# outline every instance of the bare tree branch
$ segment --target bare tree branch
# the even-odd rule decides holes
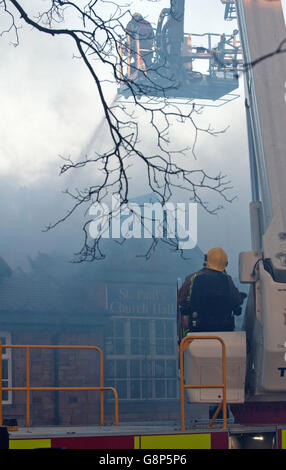
[[[0,0],[0,12],[10,17],[10,26],[1,34],[14,32],[14,44],[19,44],[19,29],[23,22],[45,35],[71,38],[76,48],[78,56],[84,63],[94,82],[98,92],[106,126],[106,142],[109,142],[109,150],[102,152],[98,151],[78,161],[66,157],[59,174],[64,174],[72,170],[90,166],[94,168],[95,180],[88,188],[74,192],[66,191],[73,203],[69,211],[55,222],[50,224],[47,229],[51,229],[65,221],[80,208],[85,207],[87,212],[96,203],[103,203],[113,194],[119,195],[119,210],[130,203],[130,187],[137,183],[129,178],[132,165],[143,165],[147,185],[163,206],[169,201],[175,191],[180,190],[188,194],[189,200],[198,204],[211,214],[216,214],[222,205],[211,207],[204,199],[205,193],[218,195],[225,203],[234,200],[229,195],[230,186],[226,176],[219,173],[214,176],[207,174],[205,170],[193,168],[193,162],[197,159],[196,150],[199,138],[204,135],[215,137],[225,132],[228,128],[216,131],[209,126],[205,128],[198,123],[203,108],[191,102],[183,111],[182,107],[169,102],[164,96],[170,86],[174,86],[175,76],[170,76],[162,87],[156,77],[163,78],[163,68],[157,67],[155,77],[127,61],[128,47],[126,43],[126,23],[130,18],[130,11],[125,3],[102,0],[87,0],[83,1],[53,0],[38,4],[46,8],[33,15],[23,7],[23,1],[13,0]],[[79,261],[98,259],[104,256],[99,246],[102,237],[90,239],[89,228],[90,220],[83,225],[84,245],[79,254]],[[127,106],[118,100],[111,107],[108,103],[105,86],[110,81],[126,88],[131,96],[133,104]],[[188,146],[181,148],[174,148],[171,143],[170,131],[173,125],[192,130],[193,135]],[[143,144],[141,114],[149,125],[154,138],[153,151],[149,152]],[[122,73],[122,68],[130,66],[132,72],[145,80],[145,86],[138,80],[134,81],[131,74],[127,76]],[[143,102],[140,97],[145,96],[149,89],[151,95],[160,90],[161,98]],[[153,240],[147,254],[147,258],[157,244],[157,240]],[[103,66],[105,77],[102,78],[98,68]],[[114,215],[111,209],[108,216],[109,223]],[[136,121],[135,111],[141,115]],[[104,4],[106,11],[105,15],[102,14]],[[123,52],[127,48],[127,57]]]

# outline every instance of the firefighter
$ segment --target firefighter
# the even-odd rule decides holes
[[[239,292],[233,282],[231,276],[227,275],[226,268],[228,261],[227,255],[221,247],[216,247],[209,250],[205,257],[205,261],[203,269],[187,277],[184,283],[178,293],[178,303],[182,314],[184,318],[184,335],[189,331],[234,331],[234,319],[233,315],[241,315],[241,307],[245,294]]]
[[[218,65],[218,70],[220,70],[224,68],[225,66],[224,62],[225,58],[226,37],[226,35],[224,34],[222,34],[220,38],[220,43],[219,41],[216,51],[215,49],[214,57],[215,61]]]
[[[131,59],[133,59],[135,64],[136,68],[140,68],[141,66],[139,62],[140,57],[144,60],[145,69],[148,70],[152,65],[153,54],[154,40],[154,32],[152,27],[150,23],[142,17],[144,16],[137,12],[132,15],[132,18],[127,25],[126,30],[127,35],[128,39],[128,45],[130,52]],[[139,52],[138,49],[138,40],[139,42]]]

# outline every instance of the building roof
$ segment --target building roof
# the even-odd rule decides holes
[[[64,258],[40,253],[36,260],[31,260],[31,272],[16,271],[5,277],[0,277],[0,314],[1,322],[45,324],[57,323],[74,324],[88,324],[103,321],[107,313],[106,302],[108,286],[116,284],[133,286],[138,289],[145,285],[147,289],[154,285],[161,286],[173,285],[174,289],[169,295],[175,299],[176,291],[176,279],[179,275],[184,276],[201,267],[202,252],[193,250],[192,262],[182,260],[178,254],[171,253],[168,247],[161,247],[154,253],[149,261],[134,255],[137,245],[127,242],[123,249],[118,244],[114,244],[113,250],[107,261],[81,264],[73,264]],[[111,291],[117,293],[116,289]]]

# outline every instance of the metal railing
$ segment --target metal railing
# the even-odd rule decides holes
[[[219,63],[219,57],[221,54],[223,58],[220,65],[226,67],[226,70],[231,69],[230,65],[224,64],[224,59],[236,62],[238,67],[242,62],[242,53],[241,44],[237,34],[228,34],[224,35],[224,41],[222,45],[222,49],[218,49],[218,43],[214,47],[214,42],[222,39],[222,35],[215,33],[185,33],[182,45],[182,56],[188,56],[193,60],[209,60],[209,74],[211,74]],[[148,49],[142,49],[138,38],[134,40],[133,44],[134,50],[132,50],[131,40],[128,34],[126,44],[122,41],[119,45],[120,71],[120,77],[122,81],[124,77],[124,65],[127,65],[127,78],[135,79],[140,71],[146,73],[146,67],[143,55],[152,51],[156,54],[161,49],[154,45]],[[193,45],[193,39],[205,40],[204,46]],[[193,66],[192,61],[186,66],[192,70]],[[132,56],[136,62],[131,63]],[[124,55],[128,58],[123,59]]]
[[[136,38],[136,47],[133,51],[131,47],[130,37],[128,35],[127,40],[127,46],[122,43],[119,44],[120,71],[120,77],[123,82],[124,78],[124,65],[127,65],[127,77],[131,79],[136,79],[139,72],[146,73],[146,66],[142,52],[151,53],[153,49],[146,49],[140,48],[140,40]],[[127,57],[127,63],[123,58],[125,54]],[[134,57],[134,64],[132,64],[132,57]]]
[[[100,391],[100,425],[104,426],[104,391],[112,391],[115,399],[115,424],[119,425],[118,412],[118,395],[116,389],[113,387],[106,387],[103,385],[104,381],[103,370],[103,352],[99,347],[95,346],[65,345],[8,345],[0,343],[0,426],[2,425],[3,419],[3,414],[2,391],[26,391],[26,427],[30,427],[30,392],[33,391]],[[99,387],[35,387],[30,385],[30,349],[73,349],[80,350],[78,349],[96,350],[100,356],[100,383]],[[26,386],[20,387],[2,387],[2,356],[3,348],[7,348],[18,349],[22,348],[26,350]]]
[[[180,380],[180,390],[181,412],[181,426],[182,430],[185,430],[185,415],[184,392],[185,389],[208,388],[222,388],[223,394],[223,398],[211,420],[209,426],[211,427],[222,407],[223,409],[223,429],[227,429],[227,420],[226,391],[226,349],[224,341],[218,336],[211,336],[203,335],[197,336],[188,335],[180,341],[179,352]],[[198,339],[205,340],[216,340],[220,342],[222,347],[222,384],[205,384],[189,385],[184,383],[184,367],[183,354],[185,350],[193,341]]]

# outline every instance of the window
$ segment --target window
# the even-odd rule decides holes
[[[167,355],[174,354],[174,336],[175,338],[174,322],[171,320],[155,320],[156,338],[156,354],[161,355]]]
[[[146,318],[114,318],[110,327],[109,335],[106,339],[107,354],[106,359],[106,381],[107,385],[115,387],[118,393],[119,399],[125,400],[156,399],[176,399],[178,394],[177,368],[176,325],[174,319],[147,319]],[[117,346],[120,338],[120,348]]]
[[[130,319],[130,324],[131,348],[131,354],[150,354],[150,322],[147,320]]]
[[[108,337],[106,346],[107,352],[107,354],[118,355],[126,354],[126,347],[125,341],[127,322],[123,320],[124,321],[118,321],[120,320],[116,319],[112,322],[111,327],[110,336]]]
[[[3,347],[2,350],[2,388],[12,387],[11,380],[12,375],[11,356],[11,348],[7,348]],[[12,404],[12,391],[8,391],[2,390],[2,400],[3,404]],[[11,336],[9,333],[0,331],[0,340],[3,345],[7,344],[11,344]]]

